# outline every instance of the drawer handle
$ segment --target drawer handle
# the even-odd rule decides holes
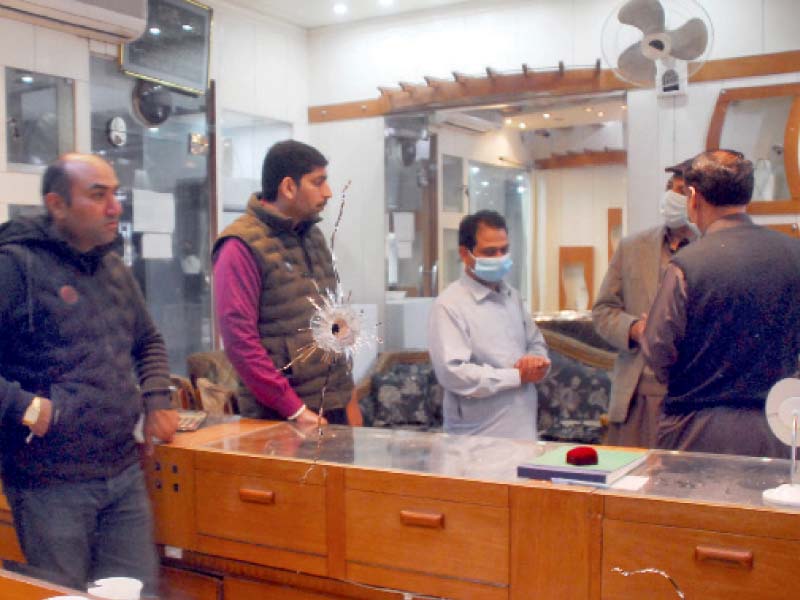
[[[275,494],[273,491],[265,490],[257,490],[241,488],[239,490],[240,501],[261,504],[275,504]]]
[[[403,525],[436,529],[444,529],[444,515],[440,513],[429,513],[406,510],[400,510],[400,517]]]
[[[695,552],[695,557],[697,561],[712,561],[726,563],[749,570],[753,568],[753,552],[746,550],[738,550],[734,549],[709,546],[697,546]]]

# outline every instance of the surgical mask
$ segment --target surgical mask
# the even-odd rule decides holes
[[[470,255],[475,259],[475,264],[472,270],[476,277],[482,280],[490,282],[499,282],[510,272],[513,262],[509,254],[498,257],[475,257],[470,251]]]
[[[660,212],[667,227],[671,229],[677,229],[690,223],[687,214],[687,197],[671,190],[667,190],[662,199],[660,207]]]

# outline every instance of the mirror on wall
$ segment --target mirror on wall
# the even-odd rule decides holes
[[[7,161],[13,166],[31,165],[42,166],[49,164],[62,154],[74,148],[74,82],[70,79],[9,67],[5,67],[5,76]]]
[[[706,149],[729,148],[743,152],[754,164],[754,189],[749,211],[758,214],[797,212],[800,208],[800,168],[798,146],[800,142],[800,84],[777,85],[726,89],[721,91],[710,123]]]

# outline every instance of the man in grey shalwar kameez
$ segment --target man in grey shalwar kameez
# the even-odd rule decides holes
[[[429,350],[438,381],[444,390],[444,432],[536,440],[537,393],[534,384],[545,377],[550,367],[545,340],[525,308],[518,292],[502,280],[511,267],[507,229],[504,217],[493,211],[481,211],[463,219],[459,227],[459,253],[465,268],[461,278],[448,286],[436,300],[429,321]]]

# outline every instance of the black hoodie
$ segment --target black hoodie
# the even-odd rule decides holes
[[[84,481],[116,475],[138,459],[133,431],[141,412],[169,407],[169,375],[165,346],[149,315],[142,295],[129,270],[107,245],[82,254],[68,245],[46,217],[17,219],[0,226],[0,442],[3,484],[7,486],[26,487],[45,485],[59,481]],[[29,430],[20,421],[34,395],[44,396],[53,402],[53,419],[46,435],[26,443]]]

